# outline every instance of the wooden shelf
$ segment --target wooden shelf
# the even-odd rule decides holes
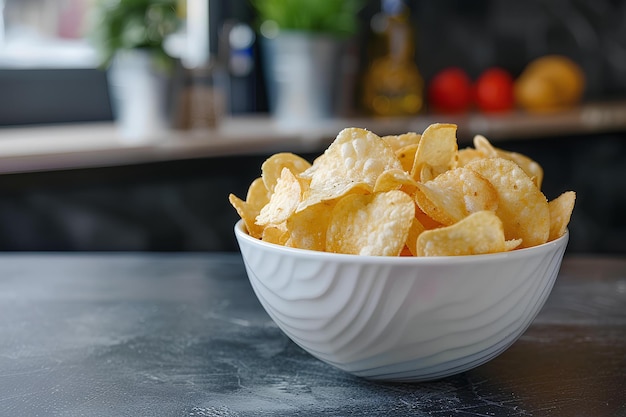
[[[124,165],[164,161],[241,155],[270,154],[276,152],[312,153],[321,152],[334,138],[339,131],[346,127],[364,127],[380,135],[404,133],[410,131],[421,132],[430,124],[436,122],[450,122],[458,125],[458,137],[460,146],[469,145],[474,134],[482,134],[495,143],[503,141],[541,138],[626,131],[626,101],[593,103],[563,112],[547,114],[532,114],[518,112],[489,116],[478,114],[451,116],[423,115],[418,117],[385,119],[361,118],[332,119],[309,127],[294,129],[280,127],[268,116],[227,118],[216,130],[199,132],[170,131],[136,144],[125,143],[119,136],[114,123],[94,123],[63,125],[0,128],[0,173],[14,173]]]

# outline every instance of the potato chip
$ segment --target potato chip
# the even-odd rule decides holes
[[[540,164],[539,164],[530,158],[522,154],[514,152],[506,151],[497,148],[498,155],[503,158],[508,159],[518,164],[535,183],[540,190],[542,185],[544,174],[543,169]]]
[[[431,218],[444,225],[450,225],[465,218],[470,214],[479,211],[488,210],[495,211],[498,205],[498,196],[494,187],[484,178],[472,170],[465,168],[455,168],[439,175],[434,180],[423,183],[418,183],[414,198],[421,210]]]
[[[246,227],[246,229],[249,235],[256,238],[260,238],[262,234],[263,228],[262,226],[256,225],[255,220],[258,215],[259,211],[255,210],[248,204],[235,195],[231,193],[229,196],[229,201],[236,210],[238,214],[243,221]]]
[[[404,171],[411,172],[414,163],[415,155],[417,151],[419,144],[410,144],[399,149],[395,151],[396,156],[400,162]]]
[[[294,213],[300,201],[302,191],[301,186],[298,180],[288,168],[283,168],[281,176],[277,181],[269,202],[262,208],[256,219],[256,224],[261,226],[276,225],[283,223]]]
[[[287,220],[286,225],[290,235],[290,239],[287,245],[293,247],[311,250],[326,251],[326,234],[330,218],[335,201],[325,201],[320,203],[310,206],[299,212],[295,213]]]
[[[540,189],[543,178],[543,168],[527,156],[494,147],[482,134],[474,137],[474,147],[458,150],[455,124],[437,123],[427,127],[422,135],[412,132],[381,137],[364,129],[348,128],[341,131],[331,145],[312,164],[299,156],[286,152],[273,155],[262,164],[260,177],[251,182],[245,201],[230,193],[229,200],[242,219],[249,234],[264,241],[302,249],[354,254],[388,256],[446,256],[499,252],[534,246],[556,239],[566,233],[575,202],[575,193],[570,191],[549,202]]]
[[[409,250],[412,256],[418,256],[417,247],[417,240],[420,234],[426,230],[425,226],[416,218],[414,217],[408,232],[407,239],[405,243],[405,247]]]
[[[483,135],[476,135],[474,138],[474,145],[476,150],[487,157],[499,157],[513,161],[521,167],[524,171],[535,183],[540,190],[543,179],[543,169],[539,164],[530,158],[519,153],[507,151],[494,147],[492,145]]]
[[[574,208],[576,196],[575,192],[571,191],[563,193],[555,199],[548,202],[550,217],[550,231],[548,240],[551,241],[556,239],[564,235],[566,231]]]
[[[250,235],[257,238],[261,237],[263,231],[263,227],[256,224],[255,221],[261,210],[269,201],[269,193],[264,184],[263,180],[259,177],[252,182],[247,191],[246,201],[242,200],[233,194],[229,194],[229,201],[236,210],[244,222],[247,230]]]
[[[301,173],[301,177],[310,179],[308,190],[304,193],[304,197],[297,210],[300,211],[309,206],[323,201],[335,199],[352,191],[360,194],[372,192],[378,177],[382,172],[392,169],[403,169],[390,146],[385,143],[380,137],[364,129],[354,128],[349,128],[341,131],[335,140],[322,155],[315,160],[311,168]]]
[[[473,160],[485,158],[484,154],[477,150],[471,147],[467,147],[459,150],[458,153],[458,162],[457,167],[463,167]]]
[[[414,217],[415,205],[411,197],[403,192],[395,190],[386,192],[366,195],[348,195],[338,201],[332,212],[327,233],[326,250],[330,252],[377,256],[398,256],[404,247],[411,223]]]
[[[395,152],[402,148],[412,145],[417,145],[421,139],[421,135],[417,133],[413,132],[408,132],[403,134],[397,135],[387,135],[380,138],[387,143]]]
[[[498,195],[498,206],[496,213],[503,222],[506,240],[522,239],[521,248],[538,245],[546,242],[549,236],[550,226],[550,219],[548,205],[546,198],[527,174],[515,163],[509,160],[497,157],[478,160],[469,163],[466,167],[477,172],[493,185]]]
[[[522,241],[521,239],[515,239],[513,240],[506,240],[505,243],[505,251],[511,251],[517,248],[521,245]]]
[[[421,166],[422,167],[418,175],[416,172],[416,177],[420,179],[419,181],[421,182],[425,182],[429,181],[433,179],[438,175],[435,171],[434,167],[430,166],[430,165],[426,163]]]
[[[450,226],[421,232],[417,240],[417,248],[418,256],[455,256],[483,254],[501,252],[505,251],[505,241],[503,223],[493,211],[479,211]]]
[[[441,227],[443,227],[443,225],[432,218],[422,211],[420,207],[416,205],[415,217],[426,230],[429,230]]]
[[[271,243],[281,245],[285,245],[288,241],[290,236],[283,223],[279,225],[273,226],[269,226],[264,228],[262,233],[261,240]]]
[[[438,175],[452,168],[456,167],[458,158],[458,149],[456,135],[457,126],[453,124],[436,123],[431,125],[423,132],[415,157],[414,163],[410,174],[418,181],[424,182],[434,178]]]
[[[494,158],[499,156],[495,148],[491,144],[484,136],[480,135],[475,135],[473,139],[474,146],[476,150],[486,158]]]
[[[253,181],[248,189],[246,197],[246,202],[256,209],[260,211],[262,207],[266,205],[269,201],[270,197],[270,192],[265,185],[264,181],[259,177]]]
[[[401,189],[403,191],[412,194],[417,186],[416,181],[411,177],[409,173],[401,169],[393,169],[382,172],[378,177],[374,187],[374,193]]]
[[[398,255],[401,257],[410,257],[415,256],[406,245],[402,250],[400,254]]]
[[[310,167],[311,165],[308,161],[301,157],[292,153],[283,152],[275,154],[266,159],[261,168],[263,181],[267,189],[271,192],[273,192],[277,181],[281,177],[283,168],[287,168],[295,175],[297,175]]]

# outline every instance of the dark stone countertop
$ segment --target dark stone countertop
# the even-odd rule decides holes
[[[0,254],[0,416],[212,416],[216,417],[293,415],[308,416],[595,416],[626,416],[626,260],[613,258],[566,257],[552,295],[532,326],[512,347],[494,360],[469,372],[433,382],[414,384],[376,383],[354,377],[318,361],[288,340],[261,309],[247,280],[239,254],[146,254],[140,253],[62,254]]]

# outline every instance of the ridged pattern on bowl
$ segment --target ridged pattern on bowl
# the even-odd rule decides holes
[[[567,243],[568,235],[542,246],[501,254],[465,257],[435,258],[398,258],[337,255],[286,248],[261,242],[248,236],[238,223],[236,233],[250,282],[260,302],[270,316],[288,337],[312,355],[336,367],[365,378],[401,381],[415,381],[437,379],[473,368],[495,357],[511,345],[528,327],[544,303],[555,281]]]

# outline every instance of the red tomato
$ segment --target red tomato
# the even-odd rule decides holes
[[[428,91],[429,103],[434,111],[445,113],[458,113],[469,110],[472,100],[472,83],[467,73],[460,68],[456,67],[449,67],[436,74],[430,81]]]
[[[501,68],[494,67],[484,71],[476,81],[474,90],[475,102],[479,109],[486,113],[507,111],[513,108],[514,104],[514,79],[507,71]]]

